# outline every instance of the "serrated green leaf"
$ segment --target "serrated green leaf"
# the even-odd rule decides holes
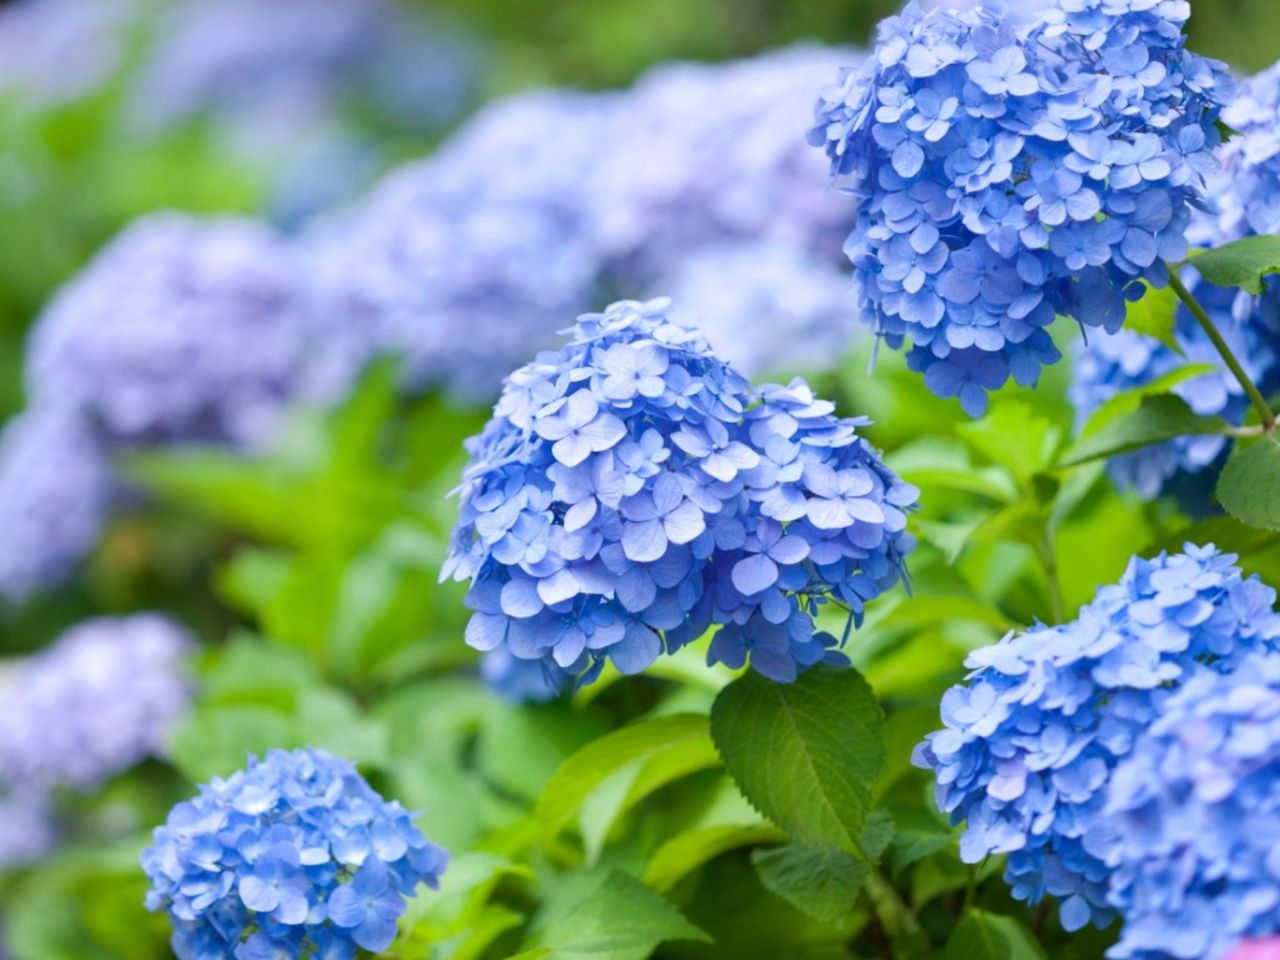
[[[857,671],[820,666],[807,672],[792,684],[777,684],[753,672],[740,677],[722,691],[711,710],[711,733],[729,772],[747,799],[798,843],[859,854],[862,834],[871,805],[872,790],[885,762],[886,742],[884,715],[869,685]]]
[[[1013,918],[972,909],[956,927],[948,941],[944,960],[1045,960],[1047,955],[1030,931]]]
[[[593,958],[597,960],[643,960],[661,943],[673,940],[710,941],[705,933],[691,923],[669,902],[630,876],[615,871],[583,899],[559,912],[538,929],[525,946],[527,953],[552,960],[560,958]]]
[[[1179,302],[1176,295],[1169,286],[1154,288],[1143,280],[1144,294],[1140,299],[1127,305],[1125,321],[1125,327],[1133,332],[1152,338],[1167,346],[1181,356],[1184,352],[1175,335],[1177,309]]]
[[[851,912],[859,893],[870,876],[871,868],[866,862],[852,855],[836,849],[807,847],[799,844],[787,844],[779,847],[752,851],[751,860],[762,883],[766,888],[798,909],[821,922],[837,926]]]
[[[1216,490],[1216,497],[1230,515],[1249,526],[1266,530],[1280,530],[1280,440],[1273,436],[1267,436],[1250,443],[1239,445],[1225,465]]]
[[[613,732],[586,745],[558,768],[539,798],[536,813],[541,834],[547,841],[555,838],[578,814],[585,799],[611,776],[632,762],[643,759],[673,745],[708,736],[707,717],[691,714],[676,714],[642,721]]]
[[[646,865],[642,878],[646,885],[660,892],[669,890],[688,874],[705,863],[726,852],[744,847],[786,841],[786,835],[775,825],[762,821],[753,825],[729,825],[702,827],[683,832],[671,838],[655,850]]]
[[[1280,272],[1280,236],[1256,235],[1226,244],[1218,248],[1199,253],[1194,257],[1193,266],[1207,282],[1218,286],[1239,288],[1255,295],[1261,295],[1265,288],[1265,276]]]
[[[1186,435],[1229,434],[1233,428],[1219,417],[1203,417],[1196,415],[1182,398],[1171,393],[1143,397],[1137,409],[1120,415],[1092,433],[1083,436],[1069,449],[1060,462],[1060,466],[1071,466],[1102,457],[1109,457]]]

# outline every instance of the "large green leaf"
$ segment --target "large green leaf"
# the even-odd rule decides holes
[[[630,876],[615,871],[580,901],[558,912],[539,927],[518,957],[527,959],[592,958],[596,960],[643,960],[661,943],[673,940],[709,941],[707,935],[691,923],[669,902]]]
[[[1129,303],[1126,310],[1125,327],[1134,332],[1154,339],[1167,346],[1178,354],[1183,356],[1183,350],[1175,335],[1176,318],[1179,301],[1170,286],[1154,288],[1144,281],[1144,294],[1139,300]]]
[[[1265,288],[1265,276],[1280,272],[1280,236],[1258,235],[1233,242],[1195,255],[1192,264],[1206,281],[1218,286],[1241,288],[1255,295],[1261,295]]]
[[[1012,918],[974,909],[957,925],[947,943],[945,960],[1044,960],[1047,955],[1028,929]]]
[[[871,867],[863,859],[836,849],[810,847],[798,844],[787,844],[779,847],[754,850],[751,859],[764,886],[803,912],[824,923],[839,924],[852,910],[859,894],[870,875]]]
[[[1252,527],[1269,530],[1280,530],[1280,440],[1273,436],[1267,436],[1249,443],[1240,445],[1229,459],[1220,477],[1216,492],[1218,499],[1231,516]]]
[[[661,845],[648,860],[642,878],[645,884],[660,892],[669,890],[688,874],[705,863],[731,850],[768,843],[780,843],[786,839],[785,834],[775,825],[761,821],[754,824],[734,824],[700,827],[677,834]]]
[[[537,815],[540,831],[545,839],[551,840],[576,818],[588,796],[614,774],[629,764],[644,759],[672,746],[708,736],[707,717],[693,714],[676,714],[643,721],[615,731],[588,744],[564,762],[550,779],[538,800]]]
[[[1061,466],[1070,466],[1103,457],[1110,457],[1149,445],[1188,435],[1229,434],[1233,428],[1219,417],[1202,417],[1195,414],[1181,397],[1171,394],[1159,394],[1142,398],[1137,408],[1118,416],[1095,431],[1084,435],[1067,451],[1061,461]]]
[[[749,802],[785,830],[794,842],[822,848],[833,848],[861,855],[861,837],[871,805],[872,790],[885,762],[886,742],[884,715],[869,685],[856,670],[817,666],[790,684],[777,684],[752,671],[722,690],[712,709],[711,733],[731,775]]]

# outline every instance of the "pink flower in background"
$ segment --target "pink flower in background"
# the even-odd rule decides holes
[[[1222,960],[1280,960],[1280,937],[1272,937],[1266,939],[1249,941],[1242,943],[1225,956]]]

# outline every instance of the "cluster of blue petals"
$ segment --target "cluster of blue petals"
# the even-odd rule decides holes
[[[504,649],[521,660],[546,662],[588,682],[608,660],[623,673],[635,673],[715,627],[709,658],[738,668],[747,662],[767,677],[786,682],[817,662],[839,658],[836,637],[815,631],[814,614],[832,595],[859,618],[866,602],[898,583],[913,542],[904,526],[918,492],[894,476],[856,431],[867,421],[833,417],[833,405],[817,398],[803,381],[758,389],[711,353],[704,337],[669,320],[667,301],[614,303],[605,313],[582,316],[560,353],[546,353],[511,376],[485,432],[467,443],[473,460],[464,473],[459,520],[443,575],[470,580],[468,642],[480,650]]]
[[[1280,934],[1280,690],[1280,654],[1269,652],[1240,659],[1229,674],[1205,669],[1189,677],[1162,705],[1158,717],[1112,774],[1104,817],[1085,834],[1085,842],[1111,869],[1109,903],[1125,916],[1120,941],[1107,955],[1120,960],[1218,960],[1244,939]]]
[[[1029,386],[1060,356],[1046,329],[1058,314],[1113,332],[1123,323],[1126,300],[1142,293],[1141,279],[1159,285],[1167,280],[1167,263],[1185,258],[1190,209],[1202,199],[1205,176],[1214,169],[1215,121],[1229,82],[1220,65],[1185,52],[1183,31],[1190,5],[1180,0],[1063,0],[1044,11],[981,9],[924,13],[914,6],[881,24],[878,47],[860,69],[849,69],[819,100],[811,142],[826,149],[832,169],[858,201],[857,223],[846,244],[861,308],[891,347],[912,341],[908,361],[938,396],[957,397],[971,416],[985,412],[988,394],[1010,378]]]
[[[1280,233],[1280,68],[1274,67],[1242,84],[1222,117],[1235,134],[1216,151],[1222,166],[1209,180],[1208,208],[1194,212],[1187,235],[1194,246],[1212,248],[1253,235]],[[1114,335],[1092,334],[1076,357],[1072,397],[1080,422],[1117,393],[1145,386],[1189,363],[1210,364],[1219,369],[1180,382],[1172,388],[1198,415],[1219,416],[1234,424],[1241,424],[1250,405],[1238,381],[1227,370],[1212,343],[1185,307],[1179,307],[1174,334],[1183,354],[1155,340],[1124,329]],[[1262,296],[1215,287],[1201,281],[1193,268],[1187,268],[1183,279],[1202,304],[1253,382],[1268,396],[1280,389],[1280,285],[1272,278]],[[1107,468],[1117,483],[1148,499],[1163,493],[1175,494],[1197,513],[1211,505],[1217,470],[1225,458],[1229,441],[1219,435],[1180,438],[1112,458]]]
[[[273,750],[260,762],[252,757],[247,769],[201,787],[199,797],[175,806],[141,859],[153,886],[146,899],[149,910],[166,910],[173,923],[172,947],[181,960],[294,960],[305,957],[327,960],[354,960],[358,949],[376,953],[386,950],[395,939],[398,920],[419,883],[435,888],[448,860],[447,851],[427,841],[398,802],[387,802],[369,786],[351,763],[315,749],[291,751]]]
[[[959,851],[966,862],[976,863],[991,854],[1007,854],[1005,874],[1016,899],[1036,903],[1047,893],[1060,899],[1062,923],[1071,931],[1091,922],[1105,926],[1116,914],[1107,897],[1108,865],[1090,849],[1085,837],[1102,812],[1112,771],[1132,751],[1134,740],[1158,715],[1161,698],[1201,664],[1225,673],[1250,653],[1272,649],[1280,638],[1280,616],[1272,610],[1277,594],[1255,577],[1245,579],[1229,554],[1188,544],[1183,554],[1133,560],[1119,584],[1103,587],[1074,621],[1059,627],[1038,626],[971,653],[965,663],[972,671],[965,683],[948,690],[942,701],[943,730],[932,734],[917,748],[913,762],[935,772],[937,804],[956,823],[966,824]]]

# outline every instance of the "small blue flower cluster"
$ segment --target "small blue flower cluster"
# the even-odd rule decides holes
[[[1236,97],[1223,113],[1223,119],[1237,133],[1217,150],[1222,169],[1210,178],[1209,209],[1194,213],[1187,235],[1194,245],[1212,248],[1252,235],[1280,233],[1280,67],[1276,66],[1241,85]],[[1147,385],[1190,362],[1211,364],[1219,369],[1178,383],[1173,389],[1197,414],[1221,417],[1240,425],[1249,406],[1239,383],[1225,367],[1216,349],[1186,308],[1180,306],[1174,331],[1183,355],[1157,341],[1126,330],[1110,335],[1092,335],[1076,357],[1072,397],[1081,423],[1115,394]],[[1272,280],[1263,296],[1214,287],[1199,280],[1194,268],[1187,268],[1184,280],[1205,308],[1254,383],[1267,395],[1280,389],[1280,285]],[[1119,456],[1108,463],[1115,482],[1149,499],[1163,493],[1177,493],[1192,512],[1204,512],[1210,503],[1217,470],[1225,457],[1228,441],[1222,436],[1185,437]]]
[[[107,247],[82,274],[59,293],[38,320],[29,343],[26,371],[32,406],[67,409],[81,416],[106,443],[141,444],[193,441],[221,442],[252,449],[268,438],[299,379],[309,340],[304,313],[299,309],[298,274],[286,242],[267,227],[248,219],[202,219],[174,213],[160,213],[138,220]]]
[[[95,0],[90,4],[80,0],[28,0],[0,5],[0,96],[16,96],[19,103],[39,109],[73,100],[93,91],[119,67],[125,50],[127,32],[139,6],[134,0]]]
[[[1270,652],[1240,659],[1228,675],[1202,668],[1162,703],[1159,715],[1111,774],[1105,814],[1085,832],[1085,843],[1111,870],[1109,903],[1125,916],[1120,941],[1107,954],[1118,960],[1165,960],[1169,958],[1221,958],[1241,940],[1280,933],[1280,686],[1280,653]]]
[[[377,954],[391,946],[406,902],[421,882],[435,889],[448,861],[447,851],[427,841],[398,802],[387,802],[369,786],[352,764],[315,748],[289,752],[273,749],[261,763],[252,757],[247,769],[201,787],[199,796],[174,808],[141,859],[152,884],[146,907],[167,912],[173,923],[172,947],[179,960],[268,960],[305,957],[354,960],[358,948]]]
[[[608,659],[623,673],[636,673],[716,626],[709,658],[738,668],[747,662],[764,675],[783,682],[834,654],[836,638],[814,630],[815,610],[833,594],[859,619],[865,603],[898,582],[913,541],[904,526],[918,491],[894,476],[856,431],[866,420],[837,419],[802,381],[757,389],[713,354],[700,334],[669,321],[667,301],[623,302],[579,319],[568,345],[558,353],[546,353],[512,375],[485,431],[467,444],[473,460],[464,474],[459,520],[443,575],[470,580],[468,642],[480,650],[506,649],[518,659],[547,662],[589,682]]]
[[[1123,323],[1126,299],[1142,291],[1139,280],[1164,283],[1167,263],[1185,258],[1190,208],[1202,198],[1204,177],[1212,170],[1219,102],[1229,81],[1220,66],[1185,52],[1182,29],[1190,9],[1183,0],[1065,0],[1045,11],[921,12],[915,5],[881,25],[877,50],[860,69],[848,70],[821,96],[810,140],[827,151],[834,175],[844,178],[859,204],[857,223],[846,244],[861,302],[878,333],[894,348],[911,339],[910,364],[939,396],[956,396],[971,416],[985,412],[988,393],[1012,378],[1025,386],[1037,382],[1041,367],[1060,359],[1046,329],[1058,313],[1113,332]]]
[[[515,656],[506,647],[498,647],[483,654],[480,664],[481,676],[490,687],[504,698],[516,704],[529,703],[544,703],[556,699],[570,687],[572,678],[559,666],[541,659],[523,659]]]
[[[92,434],[78,418],[62,411],[40,409],[25,413],[10,421],[0,434],[0,531],[0,598],[16,603],[63,578],[92,550],[100,534],[114,487],[106,464]]]
[[[915,753],[914,763],[936,772],[938,806],[955,822],[967,824],[959,849],[965,862],[977,862],[990,854],[1008,854],[1005,875],[1017,899],[1036,903],[1047,893],[1061,899],[1062,924],[1071,931],[1091,921],[1102,926],[1115,915],[1107,896],[1108,867],[1084,840],[1106,803],[1106,786],[1116,766],[1132,750],[1134,739],[1158,714],[1161,697],[1201,663],[1226,672],[1251,652],[1272,649],[1280,638],[1280,616],[1272,610],[1277,594],[1255,577],[1244,579],[1232,555],[1188,544],[1184,554],[1133,560],[1119,584],[1103,587],[1075,621],[1059,627],[1039,626],[972,653],[965,662],[972,672],[964,684],[950,689],[941,701],[944,730],[931,734]]]
[[[193,642],[186,630],[157,614],[91,619],[71,628],[48,648],[19,663],[0,680],[0,782],[42,791],[62,786],[86,792],[149,756],[163,755],[167,733],[187,707],[191,693],[183,662]]]

